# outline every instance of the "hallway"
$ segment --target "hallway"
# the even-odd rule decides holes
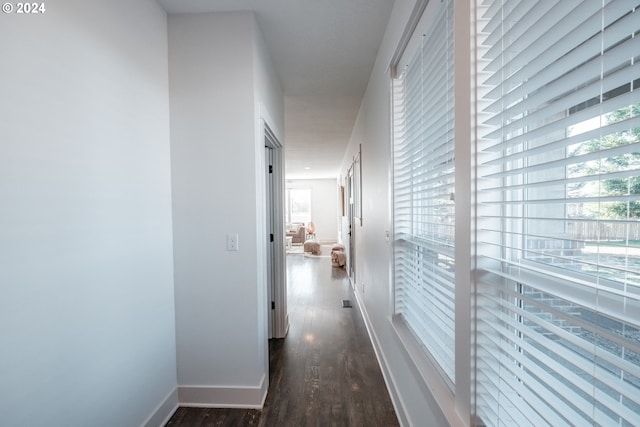
[[[291,326],[287,338],[270,341],[270,387],[263,410],[192,408],[180,408],[168,423],[167,427],[239,426],[398,426],[398,422],[361,315],[357,308],[345,270],[331,267],[330,257],[314,257],[290,253],[287,257],[288,296]],[[342,300],[353,300],[354,308],[342,308]]]

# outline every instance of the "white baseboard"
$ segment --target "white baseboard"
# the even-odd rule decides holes
[[[142,425],[144,427],[160,427],[165,426],[178,407],[178,389],[174,388],[166,397],[155,409],[153,412]]]
[[[402,400],[400,397],[396,382],[383,351],[377,336],[371,322],[365,305],[361,303],[358,293],[354,291],[354,294],[358,308],[363,317],[366,329],[370,338],[377,359],[379,364],[393,405],[399,422],[401,426],[406,426],[411,425],[406,414],[406,409]]]
[[[259,385],[255,387],[245,387],[247,386],[233,387],[201,386],[178,386],[178,400],[180,406],[189,407],[233,408],[239,408],[262,409],[268,390],[268,381],[264,375]]]

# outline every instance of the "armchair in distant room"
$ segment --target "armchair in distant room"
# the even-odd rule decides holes
[[[303,223],[288,223],[286,226],[286,237],[292,237],[292,244],[301,244],[305,242],[306,229]]]

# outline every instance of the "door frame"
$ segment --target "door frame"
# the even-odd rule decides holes
[[[362,226],[363,221],[362,216],[362,177],[361,146],[360,144],[358,152],[353,158],[352,162],[347,171],[344,184],[345,192],[345,198],[344,202],[347,210],[346,215],[347,239],[347,271],[352,285],[355,289],[356,279],[356,253],[357,229],[356,225]]]
[[[261,124],[262,139],[264,143],[265,163],[265,243],[267,287],[268,338],[284,338],[288,331],[289,324],[288,307],[287,308],[285,233],[284,220],[284,151],[281,143],[266,121],[262,119]]]
[[[354,187],[354,165],[352,164],[347,172],[345,185],[347,228],[347,239],[348,243],[347,256],[347,273],[350,279],[352,288],[355,288],[356,278],[355,251],[355,235],[356,231],[355,222],[355,207],[354,198],[355,194]]]

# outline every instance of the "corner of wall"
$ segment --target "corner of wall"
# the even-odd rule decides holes
[[[142,425],[145,427],[161,427],[165,425],[173,415],[179,406],[178,399],[178,389],[177,387],[172,390],[160,404],[155,408],[153,412]]]

